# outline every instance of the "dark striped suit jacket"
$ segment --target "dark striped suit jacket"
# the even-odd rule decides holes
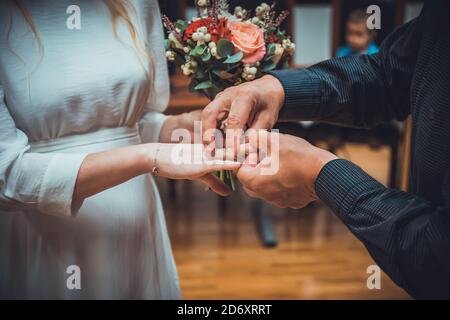
[[[415,298],[450,298],[450,18],[450,0],[434,0],[425,3],[419,17],[397,29],[384,41],[378,54],[370,56],[363,55],[327,60],[304,70],[276,71],[271,73],[281,81],[286,92],[285,104],[280,114],[280,119],[315,120],[365,128],[395,119],[403,120],[411,113],[413,120],[411,167],[411,194],[385,187],[354,164],[345,160],[334,160],[325,166],[316,181],[316,190],[318,195],[365,245],[373,258],[389,276]]]

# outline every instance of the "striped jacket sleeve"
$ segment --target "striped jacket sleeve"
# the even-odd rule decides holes
[[[356,127],[368,128],[380,123],[395,120],[404,120],[410,112],[410,86],[420,44],[421,30],[421,16],[395,30],[383,43],[378,53],[373,55],[357,55],[327,60],[305,69],[293,70],[279,70],[271,72],[283,85],[285,92],[285,102],[280,114],[280,120],[310,120],[327,122]]]

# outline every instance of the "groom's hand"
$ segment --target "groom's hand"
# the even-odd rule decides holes
[[[280,82],[274,76],[267,75],[262,78],[233,87],[228,88],[219,94],[211,103],[206,106],[202,112],[202,124],[203,138],[205,143],[209,143],[210,139],[209,135],[204,133],[212,132],[212,129],[220,128],[220,123],[226,119],[226,129],[246,129],[247,127],[257,129],[271,129],[275,124],[278,118],[278,113],[284,102],[284,90]]]
[[[274,133],[268,133],[268,143],[262,143],[262,138],[250,140],[251,149],[256,150],[256,142],[260,154],[257,165],[252,165],[250,160],[245,162],[238,171],[237,176],[249,196],[260,198],[270,203],[280,207],[300,208],[304,207],[317,198],[315,190],[315,182],[323,166],[330,161],[338,157],[325,150],[315,147],[303,139],[289,135]],[[268,166],[279,167],[277,171],[265,170]],[[278,157],[278,166],[273,166]],[[251,152],[247,157],[247,161],[252,156]]]

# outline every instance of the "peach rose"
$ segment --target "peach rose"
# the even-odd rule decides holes
[[[228,28],[230,31],[230,41],[234,44],[236,48],[243,52],[244,55],[242,61],[244,63],[252,64],[262,60],[265,55],[266,51],[265,43],[264,38],[264,33],[262,29],[253,24],[249,23],[242,22],[228,21]]]

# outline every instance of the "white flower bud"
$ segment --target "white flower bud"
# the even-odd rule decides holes
[[[284,50],[283,46],[278,43],[276,44],[275,45],[275,49],[274,54],[272,58],[273,63],[277,64],[280,60],[284,52]]]
[[[174,61],[175,59],[176,53],[170,50],[166,52],[166,58],[170,61]]]
[[[212,56],[217,57],[217,49],[218,48],[214,47],[210,49],[210,52]]]
[[[194,41],[198,41],[200,38],[200,33],[196,32],[195,31],[192,35],[192,40]]]
[[[168,39],[169,41],[172,45],[173,46],[178,49],[182,49],[183,48],[180,42],[176,37],[174,33],[173,32],[168,35]]]
[[[197,0],[197,2],[196,2],[199,7],[204,7],[208,5],[208,0]]]
[[[249,67],[249,72],[247,73],[254,75],[256,75],[257,72],[257,68],[255,67],[251,67],[250,69]]]
[[[251,71],[251,67],[247,66],[243,68],[245,69],[242,71],[246,74],[250,74],[251,73],[250,69]]]
[[[209,42],[208,47],[211,48],[209,49],[216,48],[216,43],[214,42]]]
[[[190,47],[184,47],[183,50],[185,53],[189,53],[191,51]]]
[[[191,75],[192,71],[190,69],[186,68],[183,69],[183,73],[186,77],[187,76]]]
[[[278,44],[277,43],[274,54],[277,55],[282,55],[284,51],[283,47]]]
[[[285,50],[289,53],[293,53],[295,50],[295,44],[289,39],[285,39],[282,41],[282,45]]]
[[[251,20],[252,23],[255,24],[256,24],[260,21],[258,17],[253,17]]]
[[[206,34],[208,31],[207,27],[203,26],[201,28],[200,26],[197,30],[197,32],[204,34]]]
[[[205,33],[204,40],[205,42],[209,42],[211,39],[211,34],[207,33],[206,35]]]
[[[234,13],[235,17],[239,19],[243,19],[247,14],[247,10],[244,9],[240,6],[236,6],[238,7],[235,7]]]

